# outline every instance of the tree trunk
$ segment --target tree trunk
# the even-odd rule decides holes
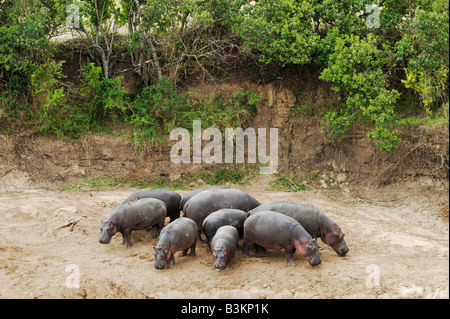
[[[153,39],[149,37],[145,29],[142,25],[141,19],[142,9],[138,0],[134,0],[136,7],[137,12],[136,19],[137,22],[139,27],[141,40],[143,38],[148,45],[151,54],[153,59],[153,63],[157,72],[158,79],[162,79],[162,70],[159,62],[159,58],[155,47],[153,43]]]

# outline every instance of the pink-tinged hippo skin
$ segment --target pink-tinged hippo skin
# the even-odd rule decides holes
[[[235,258],[235,252],[238,242],[239,233],[235,227],[227,225],[219,227],[211,241],[211,249],[213,257],[214,265],[217,270],[231,269],[231,260]]]
[[[100,244],[109,244],[112,236],[119,232],[122,234],[123,238],[122,244],[127,248],[131,246],[131,233],[135,230],[146,230],[152,228],[151,237],[154,239],[164,226],[164,222],[166,217],[166,206],[164,202],[158,199],[150,198],[145,198],[129,203],[123,204],[116,208],[101,224],[100,230],[101,234],[99,240]]]
[[[236,189],[209,189],[196,194],[184,205],[184,216],[190,218],[196,222],[198,231],[198,237],[201,242],[203,242],[202,238],[201,238],[202,224],[205,218],[212,213],[220,209],[227,208],[239,209],[246,212],[260,205],[260,202],[244,191]]]
[[[287,262],[289,266],[295,266],[296,264],[293,258],[293,254],[296,250],[307,259],[312,266],[320,265],[321,261],[319,254],[319,248],[316,242],[300,224],[294,219],[288,216],[272,211],[261,211],[256,214],[249,216],[244,223],[243,257],[249,257],[249,248],[254,244],[265,249],[276,249],[274,250],[284,249],[286,254]]]
[[[248,213],[238,209],[234,209],[224,208],[226,209],[221,209],[212,213],[205,218],[202,224],[202,232],[205,234],[208,245],[210,246],[211,241],[215,234],[218,229],[223,226],[227,225],[234,226],[238,231],[240,238],[243,238],[243,226]]]
[[[154,267],[157,269],[161,269],[168,268],[175,263],[174,254],[178,251],[183,251],[181,256],[185,256],[190,248],[189,256],[195,256],[195,252],[197,236],[197,224],[192,220],[185,217],[181,217],[164,227],[160,235],[159,241],[156,247],[154,247],[155,262]]]
[[[298,221],[313,238],[321,238],[322,242],[332,247],[338,255],[343,256],[349,251],[349,249],[344,239],[344,234],[339,226],[327,216],[315,208],[308,205],[290,201],[277,201],[270,203],[262,204],[262,205],[250,211],[248,215],[253,215],[263,211],[274,211],[291,217]]]
[[[135,192],[128,196],[121,204],[129,203],[144,198],[154,198],[158,199],[162,201],[166,204],[167,211],[166,216],[170,218],[170,222],[172,222],[176,219],[180,217],[180,207],[181,195],[174,191],[165,189],[156,189],[152,190],[144,190]]]

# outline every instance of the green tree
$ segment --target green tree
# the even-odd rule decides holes
[[[11,91],[21,94],[25,94],[30,87],[31,77],[37,66],[51,58],[53,51],[49,43],[50,36],[55,33],[56,25],[56,9],[51,7],[52,3],[42,0],[2,0],[0,3],[0,87],[3,83]]]
[[[122,24],[120,17],[120,8],[114,0],[79,0],[75,3],[79,8],[80,17],[78,25],[73,24],[73,28],[77,33],[80,39],[82,39],[86,50],[92,60],[102,67],[102,73],[104,78],[110,78],[111,74],[112,68],[116,61],[114,58],[115,42],[117,34],[117,30]],[[62,0],[61,3],[66,3],[68,0]]]
[[[405,79],[402,80],[406,88],[410,88],[419,94],[422,102],[428,112],[433,103],[436,108],[448,101],[449,45],[449,14],[447,1],[437,1],[427,10],[421,9],[417,10],[417,14],[406,24],[400,40],[396,43],[395,47],[398,60],[402,62],[405,72]]]
[[[337,140],[345,135],[356,119],[363,118],[375,124],[375,129],[367,134],[372,138],[377,139],[376,144],[383,150],[393,151],[400,140],[398,130],[391,130],[390,126],[394,123],[395,104],[400,95],[397,90],[389,88],[387,77],[383,70],[388,65],[392,63],[392,56],[389,47],[384,46],[380,50],[379,45],[380,38],[370,33],[366,37],[362,38],[358,36],[348,35],[337,38],[334,52],[329,57],[328,65],[320,75],[321,79],[334,83],[333,90],[339,93],[344,103],[341,108],[332,110],[325,116],[324,121],[328,130],[328,135],[331,140]]]
[[[241,1],[242,5],[236,15],[234,24],[236,30],[244,41],[244,46],[250,50],[255,49],[259,51],[259,60],[267,63],[276,62],[282,65],[293,64],[306,64],[310,62],[312,54],[319,37],[313,30],[311,20],[314,13],[313,5],[307,1],[303,1],[281,0],[277,1],[265,0],[257,1]]]

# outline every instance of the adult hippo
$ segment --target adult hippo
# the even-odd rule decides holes
[[[296,220],[288,216],[272,211],[262,211],[247,218],[244,225],[243,257],[249,257],[249,248],[254,244],[265,249],[284,249],[286,255],[288,266],[295,266],[296,264],[293,258],[293,254],[296,250],[307,259],[309,263],[313,266],[320,264],[321,260],[318,252],[319,248],[316,242]]]
[[[270,203],[264,204],[250,211],[249,216],[256,214],[262,211],[274,211],[291,217],[298,221],[313,238],[320,238],[326,244],[332,247],[339,256],[344,256],[349,250],[344,239],[344,234],[339,226],[327,216],[315,208],[307,205],[291,201],[287,201],[283,200]]]
[[[155,238],[164,226],[164,221],[166,217],[166,206],[164,202],[160,200],[152,198],[144,198],[128,204],[129,203],[123,204],[118,207],[103,221],[102,221],[100,229],[101,233],[99,240],[100,244],[109,244],[112,236],[119,232],[122,234],[123,240],[122,244],[127,248],[131,246],[131,233],[135,230],[146,230],[152,228],[151,238]]]
[[[152,190],[148,190],[138,191],[133,193],[126,198],[121,204],[129,203],[144,198],[154,198],[158,199],[162,201],[166,204],[167,210],[167,217],[169,217],[171,222],[180,217],[180,207],[181,195],[176,192],[171,190],[161,189],[156,189]]]
[[[198,236],[200,241],[202,241],[201,234],[203,221],[211,213],[224,208],[240,209],[246,212],[260,205],[261,203],[253,197],[244,191],[237,189],[211,189],[200,192],[195,195],[185,204],[183,213],[186,217],[190,218],[196,222],[198,230]]]
[[[180,202],[180,211],[181,209],[184,213],[184,205],[195,195],[203,191],[213,189],[230,189],[229,187],[221,186],[217,187],[207,188],[202,188],[194,190],[183,196]]]

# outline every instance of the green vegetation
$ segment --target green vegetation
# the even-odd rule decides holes
[[[270,183],[271,185],[271,190],[276,191],[289,191],[296,192],[309,190],[309,188],[303,183],[298,182],[291,174],[276,173],[276,179]]]
[[[191,80],[212,79],[251,61],[292,70],[297,66],[317,70],[311,81],[328,81],[338,96],[338,100],[319,110],[309,106],[306,111],[294,106],[289,118],[300,116],[321,116],[323,129],[331,142],[338,143],[358,121],[368,126],[368,135],[382,151],[394,151],[400,141],[400,133],[405,125],[428,125],[448,132],[449,15],[448,1],[414,0],[405,2],[390,0],[374,2],[370,0],[319,1],[315,0],[290,1],[246,0],[119,0],[0,0],[0,121],[7,124],[32,126],[37,134],[55,134],[60,137],[75,138],[104,129],[115,121],[128,126],[133,132],[133,138],[138,144],[144,140],[163,141],[174,127],[191,128],[193,119],[201,119],[205,127],[236,127],[245,125],[254,115],[259,97],[251,92],[241,92],[234,96],[198,96],[182,89]],[[69,25],[77,40],[78,48],[89,60],[79,64],[79,81],[68,80],[61,50],[49,40],[67,30]],[[132,64],[131,72],[141,81],[140,92],[130,96],[122,85],[122,78],[114,73],[116,63],[124,61]],[[117,29],[125,26],[129,31],[126,37],[118,38]]]
[[[130,106],[131,115],[128,117],[129,121],[135,129],[135,136],[139,138],[145,138],[160,141],[166,136],[175,128],[180,127],[192,130],[192,126],[193,120],[201,119],[203,127],[217,127],[221,128],[230,127],[242,127],[250,118],[256,114],[255,103],[260,99],[255,93],[243,91],[238,93],[234,96],[229,97],[225,96],[205,96],[201,98],[194,96],[191,92],[183,93],[178,93],[175,83],[163,76],[155,85],[146,87]]]
[[[250,185],[249,179],[256,176],[257,169],[256,165],[247,165],[240,168],[233,166],[226,165],[217,167],[209,171],[203,173],[198,176],[194,176],[193,180],[201,179],[206,183],[210,185],[215,185],[224,183],[229,182],[240,185]]]

